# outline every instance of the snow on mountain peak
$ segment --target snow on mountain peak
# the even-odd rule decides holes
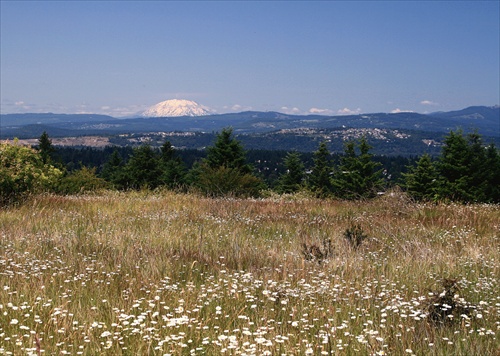
[[[142,117],[165,117],[194,116],[200,116],[213,114],[210,109],[195,102],[194,101],[177,99],[170,99],[172,100],[167,100],[154,105],[149,108],[142,113]]]

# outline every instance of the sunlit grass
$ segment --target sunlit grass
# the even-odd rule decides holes
[[[38,196],[21,206],[0,211],[0,354],[104,354],[115,355],[166,354],[297,355],[301,354],[368,355],[387,354],[494,355],[499,353],[500,313],[500,208],[493,205],[415,204],[398,192],[368,202],[346,202],[298,197],[272,197],[260,200],[208,199],[193,195],[142,192],[130,193],[110,193],[74,197]],[[429,319],[429,307],[444,290],[444,279],[455,279],[457,288],[452,300],[465,309],[462,315],[449,315],[437,323]],[[333,253],[323,260],[305,259],[302,245],[321,247],[329,238]],[[343,235],[354,222],[369,237],[354,249]]]

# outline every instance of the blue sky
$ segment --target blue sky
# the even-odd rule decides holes
[[[373,1],[306,1],[260,1],[180,2],[146,1],[1,1],[1,73],[1,112],[103,113],[118,117],[133,114],[161,101],[173,98],[195,100],[219,113],[248,110],[333,114],[404,111],[428,112],[454,110],[473,105],[497,105],[500,99],[500,1],[423,1],[419,2]]]

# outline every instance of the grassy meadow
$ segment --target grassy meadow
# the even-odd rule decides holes
[[[20,206],[0,210],[0,354],[21,355],[360,355],[500,355],[500,208],[495,205],[418,204],[397,191],[367,202],[319,200],[303,196],[270,197],[256,200],[210,199],[190,194],[138,192],[107,192],[97,195],[69,196],[38,195]],[[346,238],[347,232],[366,237],[358,246]]]

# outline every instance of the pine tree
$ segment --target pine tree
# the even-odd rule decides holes
[[[175,158],[176,157],[176,153],[174,148],[170,142],[170,141],[167,140],[162,146],[161,149],[161,158],[163,162],[167,162]]]
[[[486,156],[484,164],[485,167],[488,167],[487,171],[486,180],[486,186],[485,190],[486,202],[495,203],[500,203],[500,153],[498,149],[491,143],[486,150]]]
[[[116,188],[120,189],[125,187],[127,183],[124,171],[124,163],[117,149],[114,149],[108,161],[104,165],[102,170],[99,176],[112,184]]]
[[[455,200],[464,200],[468,194],[467,193],[467,175],[469,174],[468,170],[469,150],[467,141],[463,135],[463,133],[460,129],[457,133],[451,131],[449,135],[445,138],[438,166],[439,172],[443,180],[439,190],[440,196]]]
[[[341,159],[341,163],[338,170],[335,174],[333,179],[333,183],[335,194],[339,197],[347,199],[370,198],[375,197],[378,191],[383,185],[383,180],[381,177],[380,163],[373,161],[373,155],[369,152],[371,147],[363,136],[357,145],[352,141],[347,142],[344,147],[344,155]],[[356,147],[359,148],[360,154],[356,155]]]
[[[207,148],[207,156],[204,161],[210,168],[225,167],[238,170],[243,174],[248,174],[252,172],[252,168],[251,165],[247,164],[246,159],[245,152],[240,142],[233,137],[233,132],[231,128],[225,128],[216,136],[216,140],[214,146]]]
[[[227,195],[242,196],[257,196],[263,187],[263,182],[258,178],[252,174],[253,167],[246,162],[246,154],[240,142],[233,137],[231,128],[225,128],[217,136],[214,145],[207,149],[207,157],[200,164],[193,167],[190,173],[190,179],[194,185],[207,195],[212,196],[223,196]]]
[[[160,185],[161,181],[160,177],[162,173],[158,155],[150,145],[144,145],[134,149],[133,153],[126,165],[124,170],[127,188],[131,188],[135,189],[144,188],[155,189]]]
[[[481,136],[476,131],[465,136],[461,129],[456,132],[451,131],[449,135],[445,138],[438,166],[439,172],[442,178],[442,183],[439,189],[440,196],[448,199],[465,202],[481,202],[490,201],[490,192],[496,190],[489,186],[491,181],[490,178],[495,170],[495,156],[493,151],[489,152],[485,146]],[[489,156],[492,161],[487,161]]]
[[[494,202],[498,201],[498,180],[500,172],[498,152],[494,146],[485,147],[481,136],[476,132],[470,133],[465,137],[461,129],[456,132],[451,131],[449,135],[445,138],[438,166],[439,172],[442,178],[442,183],[439,188],[439,193],[441,197],[462,202]]]
[[[161,148],[161,162],[162,174],[160,179],[163,184],[172,189],[174,188],[178,188],[185,184],[186,170],[181,158],[177,155],[175,150],[169,141],[166,141]]]
[[[305,173],[304,165],[298,152],[289,152],[284,159],[284,165],[287,171],[279,177],[277,189],[279,193],[293,193],[299,191],[303,185]]]
[[[320,197],[324,197],[330,195],[332,190],[331,176],[332,168],[330,165],[330,153],[328,150],[326,142],[322,141],[319,145],[318,150],[314,152],[314,158],[313,156],[314,165],[311,172],[309,179],[309,189],[314,192]]]
[[[476,132],[468,134],[468,148],[469,152],[467,166],[467,178],[465,181],[467,185],[466,201],[475,202],[484,202],[488,200],[486,194],[487,194],[488,176],[492,168],[487,165],[487,154],[485,146],[481,136]]]
[[[424,154],[419,160],[416,165],[409,167],[408,172],[402,174],[404,179],[404,186],[409,194],[417,200],[430,200],[436,197],[437,191],[439,184],[438,180],[439,176],[436,168],[429,154]]]
[[[38,149],[41,157],[44,164],[46,164],[51,162],[51,157],[55,150],[52,144],[52,140],[49,137],[48,132],[44,131],[38,140]]]

